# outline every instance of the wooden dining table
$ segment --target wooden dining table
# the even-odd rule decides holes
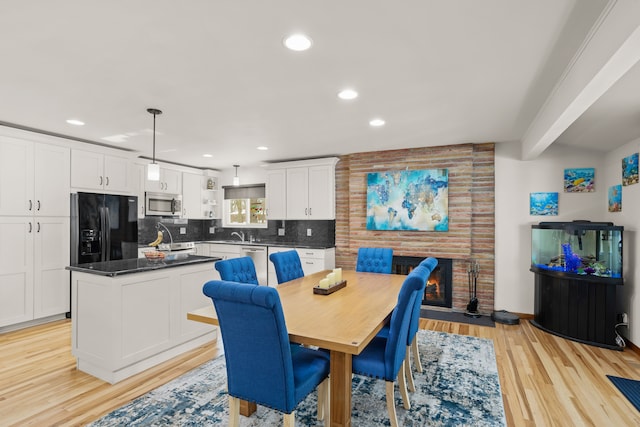
[[[328,295],[315,294],[312,289],[331,271],[323,271],[281,284],[277,288],[282,305],[290,341],[298,344],[318,346],[330,351],[330,426],[335,427],[346,427],[351,425],[352,392],[352,355],[358,355],[363,350],[384,325],[395,307],[400,289],[406,277],[402,275],[370,273],[343,270],[342,277],[347,283],[345,287]],[[218,320],[212,305],[187,313],[187,319],[218,325]],[[244,415],[249,415],[256,407],[245,402]]]

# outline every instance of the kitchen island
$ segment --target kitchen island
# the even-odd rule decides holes
[[[194,255],[170,254],[162,261],[154,262],[143,259],[132,259],[83,264],[68,267],[71,273],[72,354],[76,357],[78,369],[110,383],[115,383],[217,338],[217,331],[208,326],[186,320],[186,313],[212,303],[202,292],[202,285],[215,277],[213,264],[220,258]]]

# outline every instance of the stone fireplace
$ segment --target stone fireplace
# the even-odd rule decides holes
[[[336,167],[336,221],[335,226],[336,266],[354,270],[358,247],[391,247],[396,256],[418,257],[423,260],[426,256],[452,260],[451,284],[452,296],[449,310],[464,312],[469,301],[469,293],[467,267],[471,260],[478,261],[480,269],[477,285],[477,296],[480,302],[479,311],[484,314],[494,311],[495,227],[494,219],[495,201],[494,143],[465,144],[358,153],[342,156]],[[367,230],[367,173],[408,169],[447,169],[449,174],[448,214],[449,222],[448,231]]]
[[[437,306],[441,307],[452,308],[452,299],[453,291],[452,280],[453,276],[452,271],[452,260],[448,258],[438,258],[438,264],[431,274],[427,281],[422,301],[422,305]],[[394,256],[392,264],[392,273],[397,274],[409,274],[413,268],[417,266],[424,258],[423,257],[401,256]]]

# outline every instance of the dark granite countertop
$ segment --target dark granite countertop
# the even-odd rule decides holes
[[[116,276],[126,274],[136,273],[168,268],[201,263],[217,261],[222,258],[216,257],[212,257],[189,254],[172,253],[166,256],[164,260],[160,261],[150,261],[145,258],[140,258],[110,261],[84,264],[66,267],[69,271],[74,271],[105,276]]]
[[[206,241],[198,241],[194,243],[230,244],[246,246],[260,246],[283,247],[288,247],[306,249],[328,249],[336,246],[330,246],[314,244],[301,244],[294,242],[283,242],[260,240],[256,240],[252,242],[248,241],[232,240],[210,240]]]

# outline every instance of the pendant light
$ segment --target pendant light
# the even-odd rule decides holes
[[[160,181],[160,169],[159,165],[155,161],[155,147],[156,125],[156,115],[162,114],[162,110],[152,108],[148,108],[146,111],[153,115],[153,152],[152,163],[147,166],[147,180],[152,181]]]
[[[240,183],[239,178],[237,174],[237,170],[239,166],[240,165],[233,165],[235,169],[235,175],[233,179],[233,186],[239,186]]]

